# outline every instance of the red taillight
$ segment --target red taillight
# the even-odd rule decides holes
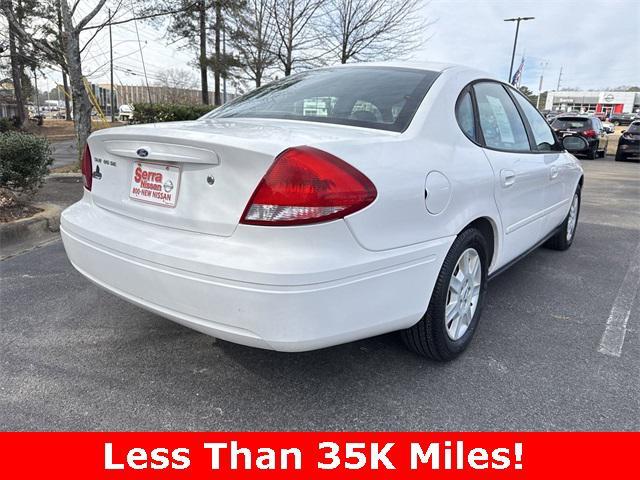
[[[311,147],[304,146],[287,149],[280,154],[258,185],[249,202],[240,223],[256,225],[294,225],[321,222],[344,217],[365,207],[373,202],[377,194],[375,187],[365,175],[342,160],[326,152]]]
[[[583,133],[584,136],[588,138],[593,138],[597,137],[597,134],[595,130],[591,129],[587,130],[586,129]]]
[[[84,181],[84,186],[87,190],[91,191],[92,187],[92,159],[90,151],[88,144],[86,144],[83,153],[81,163],[81,170],[83,175]]]

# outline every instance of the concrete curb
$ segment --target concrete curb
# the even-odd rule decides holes
[[[59,231],[60,223],[60,216],[62,209],[60,206],[48,203],[36,203],[35,206],[44,210],[31,217],[7,223],[0,224],[0,246],[2,250],[1,256],[11,255],[11,252],[37,244],[38,242],[47,240],[51,238],[52,234]]]
[[[82,177],[83,174],[80,172],[68,172],[64,173],[56,172],[52,172],[47,175],[47,177],[57,178],[74,177]]]

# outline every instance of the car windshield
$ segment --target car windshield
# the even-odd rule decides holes
[[[403,68],[381,67],[342,67],[304,72],[284,78],[257,89],[207,114],[204,118],[267,118],[310,121],[363,127],[400,132],[407,128],[425,94],[438,76],[440,72]]]
[[[635,122],[631,124],[628,129],[627,132],[632,133],[640,133],[640,122]]]
[[[589,128],[590,122],[589,118],[573,117],[565,117],[561,118],[557,118],[552,122],[552,127],[556,129],[585,129]]]

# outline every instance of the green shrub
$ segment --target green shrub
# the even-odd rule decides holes
[[[150,123],[176,121],[195,120],[212,110],[214,107],[210,105],[195,105],[173,104],[161,104],[135,103],[134,108],[132,123]]]
[[[1,118],[0,119],[0,133],[2,133],[7,132],[12,130],[16,130],[15,120],[9,118],[3,117]]]
[[[33,193],[39,188],[48,172],[48,167],[53,161],[51,154],[51,147],[46,139],[29,134],[17,132],[0,133],[0,188],[7,188],[16,192]]]

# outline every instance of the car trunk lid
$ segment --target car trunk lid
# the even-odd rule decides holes
[[[91,136],[89,144],[93,160],[93,179],[91,192],[94,203],[102,208],[143,221],[169,227],[229,237],[235,229],[252,193],[278,153],[291,146],[348,141],[388,133],[369,129],[328,125],[310,125],[305,122],[243,120],[206,120],[134,126],[101,130]]]

